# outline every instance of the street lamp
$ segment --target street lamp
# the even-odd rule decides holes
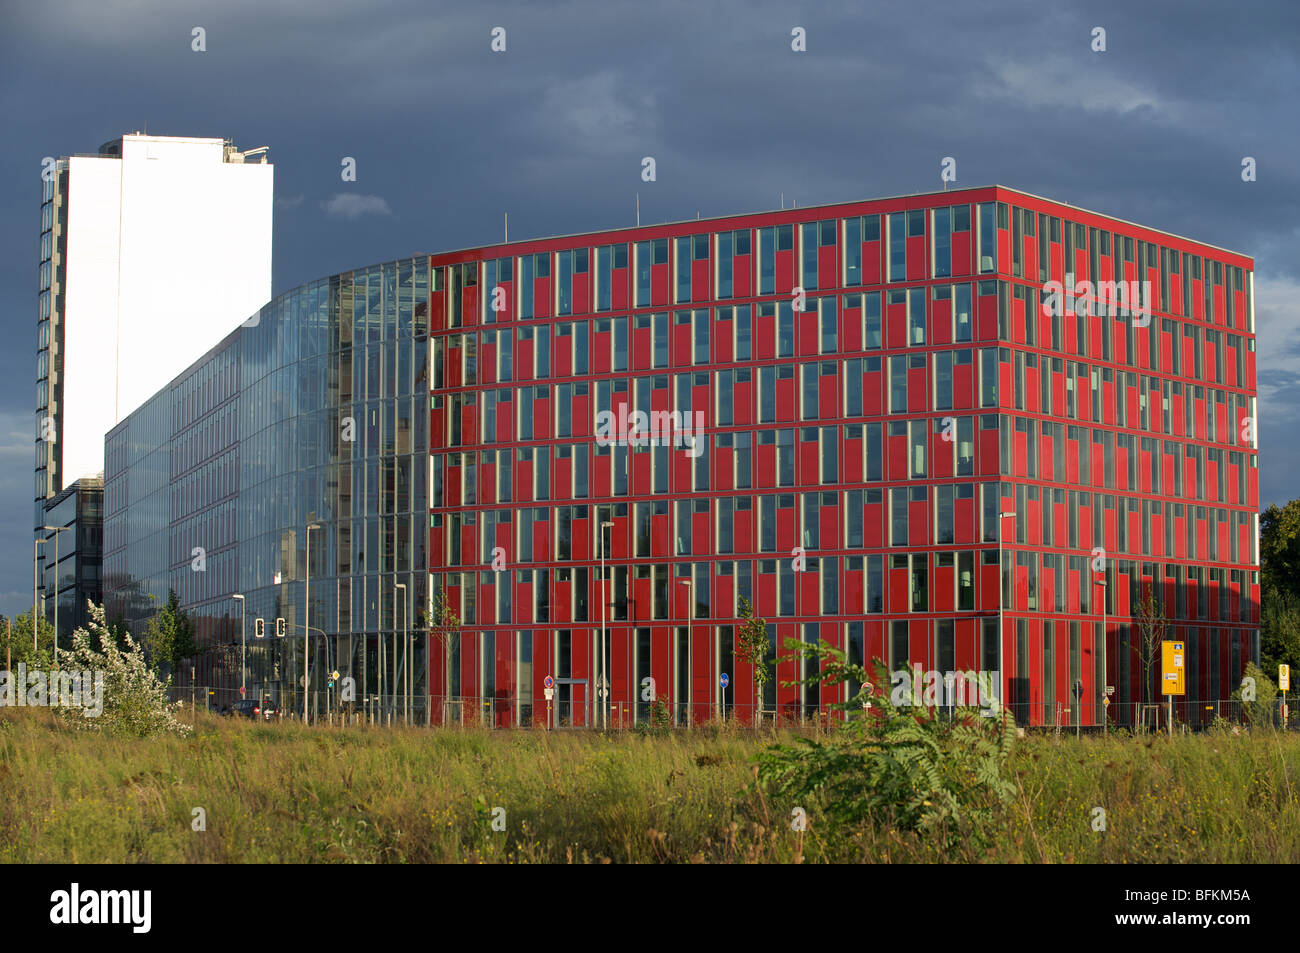
[[[308,523],[305,530],[306,547],[305,564],[304,626],[303,715],[304,725],[308,724],[308,695],[309,683],[308,668],[309,664],[308,651],[310,640],[310,628],[309,624],[310,604],[309,590],[310,582],[310,532],[314,529],[320,529],[320,523]]]
[[[246,621],[245,616],[246,612],[245,601],[245,597],[243,594],[235,593],[232,598],[239,601],[241,606],[241,699],[246,699]]]
[[[1107,590],[1108,580],[1104,577],[1105,569],[1103,568],[1103,578],[1094,580],[1094,586],[1101,586],[1101,608],[1102,620],[1101,643],[1102,671],[1102,688],[1103,698],[1101,715],[1103,732],[1106,728],[1108,711],[1106,701],[1106,690],[1109,681],[1107,653]]]
[[[688,686],[689,684],[689,673],[693,671],[693,648],[691,636],[691,618],[693,614],[693,579],[679,580],[679,584],[688,588],[688,600],[686,612],[687,625],[688,665]],[[689,704],[686,709],[688,727],[691,722],[691,708]],[[681,691],[680,684],[676,689],[680,699]]]
[[[38,650],[37,598],[38,560],[38,547],[48,541],[43,539],[35,539],[34,544],[33,571],[33,610],[31,619],[33,630],[33,644],[34,652]]]
[[[1004,707],[1006,677],[1005,673],[1004,662],[1003,604],[1001,579],[999,579],[999,608],[997,641],[998,647],[999,682],[998,689],[998,700],[999,708]],[[999,550],[999,576],[1003,571],[1003,542],[1002,521],[1008,518],[1013,518],[1017,515],[1015,511],[1000,511],[999,516],[998,532]],[[1011,586],[1013,593],[1015,585]],[[1014,582],[1014,573],[1011,580]]]
[[[59,633],[58,625],[59,581],[59,566],[58,547],[59,533],[71,528],[67,526],[59,527],[43,526],[40,528],[54,533],[54,548],[55,552],[54,567],[54,611],[53,615],[54,629],[54,662],[56,670],[59,662],[57,657]],[[37,624],[33,621],[34,630]]]
[[[610,682],[606,668],[606,618],[608,599],[608,587],[606,578],[604,532],[605,528],[613,528],[613,521],[600,522],[599,533],[599,541],[601,572],[601,624],[599,670],[602,692],[600,707],[602,728],[608,730],[608,712],[610,688]]]
[[[410,725],[410,671],[409,648],[406,638],[407,606],[407,587],[405,583],[395,583],[395,589],[402,589],[403,627],[403,659],[405,671],[405,692],[404,702],[406,723]]]

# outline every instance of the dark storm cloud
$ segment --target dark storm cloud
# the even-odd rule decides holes
[[[514,239],[631,224],[638,192],[644,223],[758,210],[796,201],[803,205],[937,189],[941,158],[957,159],[959,186],[1001,183],[1240,251],[1257,257],[1263,502],[1299,495],[1288,437],[1300,420],[1300,358],[1294,352],[1300,136],[1294,118],[1300,26],[1295,4],[1148,3],[1048,4],[1033,2],[865,4],[703,3],[378,3],[239,0],[202,4],[109,1],[91,4],[51,2],[6,7],[0,46],[0,105],[6,118],[0,248],[0,301],[14,346],[0,355],[2,432],[31,432],[40,157],[91,150],[125,131],[232,137],[242,148],[269,144],[276,169],[275,290],[386,258],[499,241],[506,210]],[[30,516],[30,471],[1,485],[0,612],[13,609],[3,590],[20,591]],[[640,181],[641,157],[656,157],[658,182]],[[507,53],[488,49],[494,26],[507,28]],[[807,53],[789,49],[793,26],[807,29]],[[357,182],[340,182],[340,160],[357,159]],[[1241,159],[1258,161],[1258,182],[1240,181]],[[1091,29],[1106,28],[1107,52],[1090,51]],[[206,28],[207,53],[190,50],[194,26]]]

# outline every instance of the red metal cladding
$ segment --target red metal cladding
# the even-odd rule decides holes
[[[1176,701],[1178,718],[1199,725],[1221,710],[1258,646],[1254,337],[1251,258],[1009,189],[991,187],[535,240],[432,257],[431,268],[479,267],[478,282],[464,282],[455,315],[449,280],[431,282],[431,425],[430,573],[463,623],[452,669],[434,652],[429,683],[454,704],[433,706],[434,718],[484,717],[496,726],[627,726],[658,713],[680,725],[724,717],[808,719],[849,697],[850,685],[786,686],[811,671],[785,644],[819,642],[893,670],[997,671],[996,693],[1026,726],[1133,723],[1161,699],[1158,672],[1144,687],[1137,608],[1148,591],[1162,599],[1171,637],[1187,641],[1188,694]],[[762,693],[736,645],[739,597],[750,598],[780,661]],[[505,311],[494,311],[483,263],[511,257],[532,298],[503,281]],[[608,693],[599,692],[602,629]]]

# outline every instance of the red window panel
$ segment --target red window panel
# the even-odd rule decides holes
[[[896,304],[889,302],[889,294],[885,294],[884,316],[885,346],[889,348],[901,348],[907,346],[907,310],[905,301]]]
[[[1000,600],[1000,585],[999,566],[995,564],[984,565],[982,555],[977,554],[978,589],[979,595],[979,609],[984,610],[994,610],[998,608]]]
[[[647,448],[636,449],[629,446],[629,458],[630,492],[635,495],[649,494],[652,490],[651,472],[652,468],[652,455]]]
[[[535,366],[534,355],[535,340],[530,339],[521,339],[515,342],[515,375],[517,380],[524,381],[533,379]]]
[[[1174,557],[1182,559],[1187,558],[1187,549],[1186,545],[1188,516],[1186,514],[1189,508],[1184,507],[1184,516],[1171,516],[1174,524]]]
[[[842,482],[851,485],[861,483],[863,479],[864,441],[860,436],[856,438],[842,438],[841,443],[841,454]],[[760,447],[760,471],[763,464],[761,450],[773,451],[774,447]],[[774,453],[771,457],[771,467],[775,464]],[[760,484],[766,486],[772,486],[772,482]]]
[[[957,232],[953,232],[951,238],[952,276],[957,277],[966,276],[974,274],[973,265],[973,259],[974,251],[971,230]]]
[[[766,444],[759,441],[755,447],[755,465],[754,484],[756,488],[772,488],[776,486],[777,447],[775,443]]]
[[[839,364],[835,363],[835,373],[831,375],[823,375],[818,366],[818,415],[823,420],[836,419],[839,415],[838,401],[840,389]],[[749,419],[741,420],[738,414],[737,424],[750,423]],[[751,385],[745,384],[747,394]]]
[[[1063,284],[1065,279],[1064,270],[1064,254],[1063,245],[1059,242],[1049,242],[1049,278]]]
[[[572,488],[573,458],[562,458],[557,456],[554,462],[555,482],[552,488],[552,495],[554,499],[559,500],[572,499]]]
[[[778,591],[777,576],[770,574],[759,573],[757,577],[753,601],[755,606],[756,614],[769,618],[776,614],[778,606]],[[778,512],[778,520],[780,520],[782,510]]]
[[[575,394],[572,399],[572,432],[574,437],[583,437],[591,435],[591,426],[593,417],[589,384],[589,393],[585,395]]]
[[[975,304],[976,318],[975,339],[981,341],[987,341],[998,340],[998,307],[996,294],[977,295]]]
[[[445,292],[430,292],[429,302],[430,328],[433,332],[447,328],[446,315]]]
[[[795,252],[791,250],[782,251],[778,249],[775,253],[775,294],[788,297],[795,285]]]
[[[439,397],[437,400],[442,402],[442,406],[433,407],[430,412],[430,443],[431,449],[439,449],[446,446],[446,415],[445,398]]]
[[[478,367],[480,383],[489,384],[496,382],[497,349],[494,333],[490,333],[479,341],[479,363]]]
[[[843,596],[841,610],[850,615],[859,615],[865,612],[864,570],[846,570],[843,575]]]
[[[573,274],[572,279],[572,314],[584,314],[591,311],[591,274],[590,272],[583,274]]]
[[[929,318],[930,343],[934,345],[945,345],[951,343],[953,325],[952,298],[939,300],[931,300],[929,304],[930,313]]]
[[[1117,510],[1113,508],[1103,508],[1103,530],[1105,535],[1104,540],[1100,544],[1109,552],[1118,551],[1118,519]]]
[[[684,367],[691,366],[693,362],[693,330],[690,320],[682,320],[679,324],[679,317],[683,312],[674,312],[671,318],[670,329],[670,354],[672,367]],[[719,327],[729,327],[729,324],[715,323],[711,329],[711,337],[715,342],[714,348],[716,353],[717,348],[716,339]],[[723,359],[718,355],[717,360]]]
[[[958,410],[973,409],[975,405],[975,390],[974,359],[970,363],[962,364],[954,363],[952,375],[953,385],[953,409]]]
[[[965,499],[959,497],[954,502],[954,541],[958,544],[971,544],[976,542],[978,528],[976,512],[976,501],[974,497]]]
[[[862,267],[863,285],[868,286],[881,284],[883,253],[883,242],[877,241],[863,241],[862,246]],[[956,256],[954,251],[954,261]]]
[[[467,286],[462,289],[462,323],[467,326],[477,325],[479,321],[479,302],[477,286]]]
[[[652,578],[636,579],[634,570],[629,570],[629,587],[631,598],[631,603],[628,608],[629,619],[640,621],[650,619],[652,608]],[[666,666],[661,666],[656,659],[652,659],[652,675],[660,689],[660,694],[667,694],[664,690],[670,683],[663,676]],[[669,640],[661,640],[666,644]]]
[[[808,301],[806,310],[796,311],[794,315],[797,329],[797,341],[798,349],[797,353],[801,356],[817,355],[820,350],[819,315],[813,302]]]
[[[906,273],[908,281],[916,281],[923,280],[928,277],[928,241],[925,235],[906,238],[906,254],[907,264]]]
[[[445,530],[443,526],[430,528],[429,543],[429,552],[431,556],[431,568],[444,566],[446,562],[443,556],[444,552]]]
[[[538,318],[551,317],[552,311],[551,290],[551,278],[533,278],[534,286],[534,313],[533,317]]]
[[[662,306],[669,304],[669,295],[671,271],[668,263],[651,265],[651,306]]]
[[[1023,250],[1022,259],[1024,263],[1024,276],[1029,279],[1036,280],[1038,273],[1038,240],[1037,235],[1030,235],[1026,234],[1022,236]]]
[[[628,319],[633,325],[630,334],[630,365],[633,370],[650,370],[652,355],[652,321],[646,320],[647,327],[638,328],[635,326],[636,316]]]
[[[461,536],[461,548],[462,564],[478,564],[478,533],[476,524],[462,524],[460,532]]]
[[[551,605],[552,622],[567,622],[572,620],[572,581],[567,583],[557,582],[554,587],[553,601]],[[572,642],[575,655],[581,640],[574,638]],[[480,607],[484,604],[481,600]]]
[[[929,515],[930,506],[926,499],[918,501],[908,501],[908,541],[910,546],[927,546],[930,540]]]
[[[803,571],[796,574],[797,607],[800,614],[815,617],[820,615],[820,572]]]
[[[1089,551],[1101,544],[1094,537],[1092,515],[1093,505],[1080,505],[1078,519],[1080,548]],[[1091,500],[1097,500],[1095,493]]]
[[[446,379],[448,388],[456,388],[463,385],[463,348],[458,344],[451,344],[450,341],[458,340],[457,336],[452,336],[449,340],[447,351]]]
[[[945,433],[940,422],[940,428],[937,432],[934,425],[930,424],[929,448],[932,478],[939,479],[953,477],[955,469],[955,428],[952,433],[953,439],[945,439]]]
[[[934,612],[954,612],[956,601],[955,596],[955,566],[936,566],[934,570],[934,577],[930,592],[930,610]]]
[[[630,305],[629,284],[630,286],[629,268],[611,268],[610,288],[611,294],[611,310],[619,311],[628,309]]]
[[[734,465],[735,453],[733,447],[717,447],[715,441],[715,445],[712,449],[713,457],[713,470],[715,477],[715,490],[729,490],[734,488]]]
[[[691,285],[692,293],[691,298],[692,302],[710,301],[713,297],[712,270],[712,258],[705,258],[691,261]]]
[[[1026,366],[1024,371],[1025,409],[1030,413],[1040,413],[1040,398],[1041,390],[1039,385],[1040,377],[1040,368]],[[1045,357],[1040,357],[1040,360],[1050,360]]]
[[[908,627],[909,661],[913,668],[919,666],[923,669],[922,678],[922,686],[924,690],[924,672],[935,668],[933,645],[930,635],[930,624],[924,620],[909,620]]]
[[[674,540],[671,528],[671,507],[665,507],[665,513],[652,513],[650,521],[651,525],[651,556],[658,558],[666,558],[673,554]]]
[[[840,286],[837,256],[838,244],[818,248],[818,288],[823,289],[832,288]]]
[[[908,409],[913,412],[925,412],[929,407],[930,397],[930,391],[927,380],[928,360],[919,367],[909,367],[907,371]]]
[[[612,331],[601,331],[595,330],[599,322],[593,325],[591,356],[591,367],[594,374],[601,375],[607,374],[611,371]]]
[[[978,433],[977,468],[980,475],[996,475],[999,471],[999,435],[997,429],[980,429]]]
[[[820,482],[820,446],[818,440],[802,440],[802,429],[795,433],[798,440],[798,478],[801,485],[806,486],[817,486]]]
[[[713,323],[711,338],[714,361],[720,363],[730,363],[734,361],[734,322],[730,320],[718,320]],[[691,360],[691,352],[688,341],[688,349],[685,353],[683,364],[689,364]]]
[[[753,264],[752,255],[735,255],[733,262],[733,297],[740,299],[752,296],[754,292],[753,285]]]
[[[533,399],[531,409],[533,416],[534,438],[540,440],[546,440],[552,438],[552,417],[550,409],[551,403],[550,398],[544,399]]]
[[[1249,508],[1254,509],[1258,506],[1259,493],[1258,486],[1258,467],[1249,467],[1247,474],[1247,488],[1249,496],[1247,500],[1243,501]]]
[[[840,347],[843,352],[851,354],[862,350],[862,336],[863,320],[861,307],[842,308],[840,316]]]
[[[1054,473],[1055,464],[1053,451],[1054,440],[1050,433],[1042,433],[1038,421],[1032,421],[1031,426],[1039,429],[1038,443],[1039,451],[1038,470],[1039,478],[1046,481],[1055,481],[1059,482],[1063,479],[1063,475]]]
[[[864,544],[867,549],[878,549],[884,546],[885,508],[883,492],[881,502],[875,503],[868,502],[864,503]]]
[[[588,561],[596,559],[598,554],[595,552],[593,540],[594,533],[592,521],[588,518],[576,517],[572,520],[571,531],[573,561]],[[600,603],[596,603],[597,609]]]
[[[1009,264],[1012,260],[1011,250],[1012,248],[1012,235],[1010,229],[997,228],[996,231],[996,237],[998,252],[998,262],[1005,263],[1003,267],[1003,271],[1010,271]]]
[[[535,561],[549,561],[552,557],[553,551],[551,547],[551,519],[545,520],[535,520],[533,524],[533,550]]]
[[[822,551],[840,550],[840,509],[838,503],[836,505],[819,507],[819,537],[820,547]]]
[[[1217,491],[1218,485],[1217,481],[1219,468],[1217,464],[1209,459],[1208,454],[1205,463],[1205,481],[1206,499],[1210,501],[1219,502],[1227,502],[1219,499]]]
[[[523,461],[516,460],[514,465],[515,469],[515,496],[516,502],[531,502],[533,498],[533,463],[527,460]]]
[[[906,434],[895,436],[886,435],[886,477],[890,480],[905,480],[909,478],[908,457],[908,438]]]
[[[1245,504],[1244,500],[1238,499],[1238,486],[1240,467],[1230,462],[1225,462],[1227,493],[1227,502],[1235,504]]]
[[[978,642],[978,630],[975,619],[956,619],[954,627],[955,645],[955,668],[959,671],[979,671],[981,667]]]
[[[465,445],[478,444],[478,415],[475,406],[464,404],[461,411],[462,419],[462,440]]]
[[[909,568],[905,565],[901,568],[893,568],[891,556],[885,555],[888,592],[888,597],[885,608],[887,612],[893,614],[910,612],[909,583]]]
[[[604,498],[612,495],[612,451],[602,456],[593,449],[593,464],[591,485],[594,498]]]
[[[495,435],[499,443],[509,443],[515,439],[515,402],[511,400],[500,400],[497,404],[497,431]]]
[[[1024,344],[1027,340],[1026,330],[1028,321],[1033,320],[1033,316],[1026,315],[1023,299],[1014,294],[1010,296],[1009,331],[1012,341]]]
[[[787,379],[776,379],[776,411],[777,420],[781,422],[793,421],[795,409],[797,405],[796,400],[795,379],[793,376]]]
[[[863,411],[866,416],[871,417],[879,416],[883,413],[884,375],[883,369],[884,363],[882,359],[880,363],[881,369],[873,371],[863,370]]]
[[[493,462],[485,462],[478,464],[479,501],[484,503],[496,501],[496,468]]]
[[[1192,317],[1198,320],[1205,320],[1203,303],[1204,299],[1203,279],[1192,279]]]
[[[798,530],[797,511],[795,507],[777,508],[777,549],[779,553],[788,554],[798,545]]]
[[[1226,313],[1225,296],[1225,285],[1219,284],[1214,286],[1213,291],[1213,299],[1214,315],[1212,319],[1208,319],[1212,323],[1223,324]],[[1157,283],[1154,287],[1158,287]]]
[[[1128,485],[1128,463],[1129,453],[1127,449],[1121,446],[1117,442],[1115,448],[1115,490],[1120,491],[1134,490]]]
[[[736,425],[749,425],[754,423],[754,372],[751,372],[749,381],[735,381],[733,388],[733,409],[734,421]]]

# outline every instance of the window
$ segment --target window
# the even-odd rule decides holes
[[[994,219],[994,203],[982,203],[977,206],[979,229],[979,273],[990,273],[996,271],[996,259],[997,255],[996,238]]]
[[[904,213],[892,213],[887,216],[889,246],[888,281],[892,282],[905,280],[906,274],[906,238],[904,222]]]
[[[933,277],[949,277],[951,273],[951,208],[940,208],[933,211],[933,234],[934,250]]]

